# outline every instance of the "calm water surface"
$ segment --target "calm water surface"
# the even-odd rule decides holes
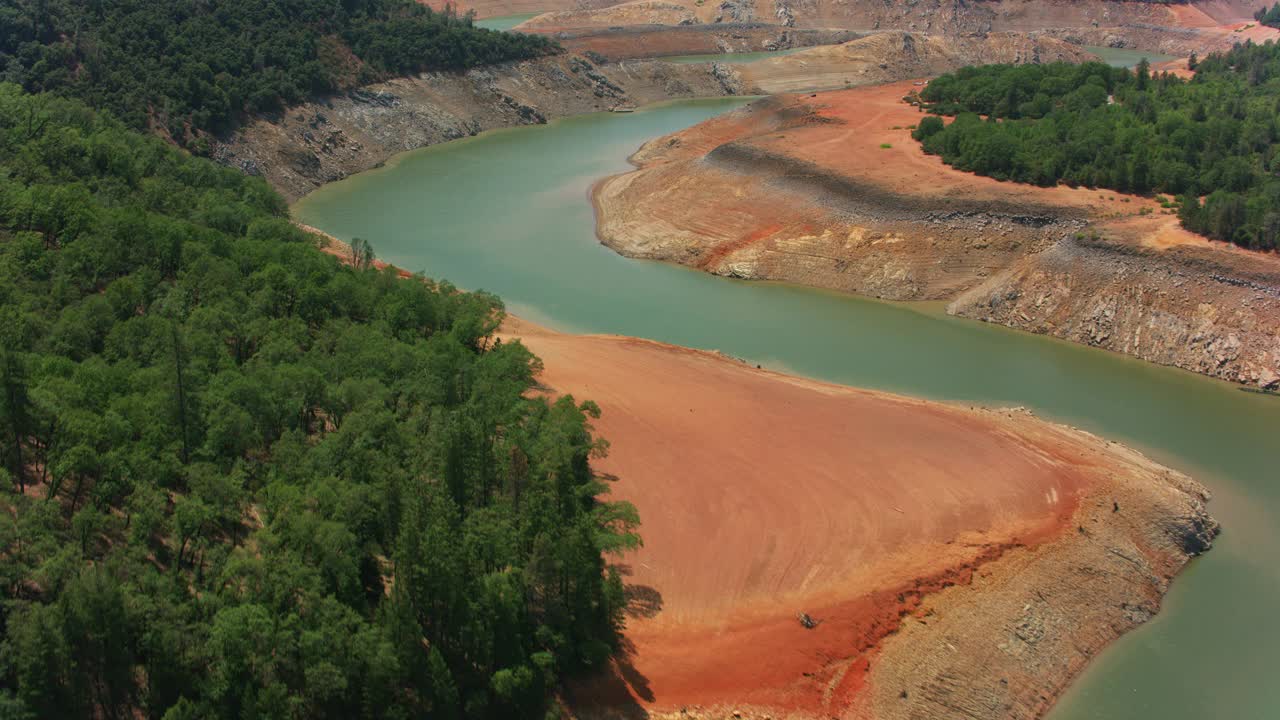
[[[473,25],[480,28],[485,28],[494,30],[507,31],[511,30],[516,26],[540,14],[540,12],[493,17],[474,21]]]
[[[1097,55],[1105,62],[1115,67],[1133,68],[1145,57],[1152,64],[1178,58],[1177,56],[1155,53],[1139,50],[1120,48],[1113,48],[1098,46],[1084,46],[1085,49]]]
[[[1280,472],[1280,398],[1246,393],[1226,384],[1104,352],[943,315],[937,307],[891,304],[779,284],[737,282],[666,264],[625,259],[596,242],[587,190],[597,178],[628,169],[625,158],[643,142],[737,106],[742,100],[722,99],[665,104],[630,114],[591,114],[542,126],[500,131],[407,154],[389,166],[324,187],[295,206],[296,217],[344,239],[368,238],[383,259],[469,288],[496,291],[516,313],[563,330],[628,334],[724,352],[801,375],[951,401],[1030,407],[1040,414],[1131,444],[1201,479],[1216,492],[1211,509],[1226,529],[1215,548],[1178,577],[1159,617],[1121,640],[1094,662],[1052,713],[1052,720],[1126,719],[1280,718],[1280,619]]]

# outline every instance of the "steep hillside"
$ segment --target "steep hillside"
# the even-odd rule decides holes
[[[208,2],[172,2],[168,0],[138,0],[128,3],[85,3],[78,0],[49,0],[7,5],[0,23],[0,65],[5,67],[5,80],[17,82],[30,92],[51,92],[79,99],[111,112],[135,128],[156,131],[195,151],[208,152],[210,135],[232,130],[249,116],[276,111],[316,96],[383,79],[430,70],[456,71],[483,65],[544,56],[556,52],[555,44],[541,37],[483,30],[449,12],[437,13],[410,0],[352,0],[340,4],[321,0],[219,0]]]
[[[213,156],[250,174],[264,176],[288,199],[296,199],[323,184],[375,166],[400,152],[473,135],[492,128],[538,123],[572,114],[600,111],[680,97],[702,97],[741,93],[743,88],[736,74],[724,68],[698,65],[676,65],[651,61],[597,65],[586,57],[571,55],[455,73],[435,73],[390,81],[298,106],[282,114],[257,119],[216,147]]]
[[[862,32],[889,30],[961,35],[991,32],[1027,32],[1048,34],[1082,44],[1136,48],[1181,55],[1221,50],[1250,38],[1256,42],[1280,37],[1279,31],[1257,25],[1251,18],[1256,9],[1249,0],[1215,0],[1211,2],[1170,3],[1104,0],[983,0],[961,3],[939,0],[900,3],[877,0],[728,0],[716,4],[691,0],[644,0],[621,4],[576,4],[568,9],[548,6],[544,10],[558,10],[525,23],[524,29],[551,34],[568,29],[604,29],[631,24],[664,24],[761,22],[796,28],[839,28]]]
[[[644,58],[660,58],[673,55],[694,55],[769,51],[843,43],[860,36],[848,30],[796,29],[773,24],[755,23],[718,23],[675,26],[653,25],[622,26],[605,29],[573,29],[555,32],[553,36],[565,50],[611,61]]]
[[[740,67],[744,82],[764,93],[798,92],[882,83],[907,78],[931,76],[967,65],[990,63],[1080,62],[1094,57],[1079,47],[1051,38],[1018,33],[999,32],[978,36],[959,36],[953,37],[889,31],[878,33],[839,45],[811,49],[785,56],[766,59]]]

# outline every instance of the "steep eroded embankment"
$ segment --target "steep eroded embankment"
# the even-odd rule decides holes
[[[215,158],[251,174],[263,175],[286,199],[295,200],[319,186],[377,166],[398,153],[477,134],[490,129],[547,122],[554,118],[679,98],[706,97],[739,94],[744,90],[738,75],[724,66],[680,65],[650,61],[598,64],[585,56],[570,54],[542,59],[473,69],[462,73],[439,72],[398,79],[295,106],[275,115],[256,119],[215,147]]]
[[[844,43],[861,36],[849,30],[793,29],[774,24],[752,23],[671,26],[648,24],[611,27],[606,29],[568,30],[554,32],[553,36],[567,51],[612,61],[642,58],[660,58],[669,56],[761,52]]]

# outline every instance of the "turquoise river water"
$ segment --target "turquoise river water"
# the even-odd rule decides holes
[[[1096,46],[1084,46],[1085,49],[1097,55],[1105,62],[1114,67],[1120,67],[1131,68],[1137,66],[1140,61],[1145,58],[1152,64],[1174,59],[1176,56],[1131,49]]]
[[[476,27],[502,31],[509,31],[518,25],[542,13],[538,12],[494,17],[473,21]]]
[[[1225,527],[1217,545],[1176,580],[1159,617],[1121,639],[1091,664],[1054,709],[1050,720],[1129,719],[1280,718],[1280,623],[1275,614],[1280,605],[1280,400],[1191,374],[1064,342],[946,316],[937,305],[893,304],[780,284],[733,281],[672,265],[622,258],[596,242],[588,189],[596,179],[629,169],[624,159],[643,142],[735,107],[743,100],[719,99],[663,104],[629,114],[591,114],[540,126],[499,131],[406,154],[385,167],[325,186],[297,204],[297,218],[344,239],[366,238],[386,261],[470,288],[496,291],[515,313],[566,331],[620,333],[721,351],[773,368],[816,378],[954,402],[1027,406],[1039,414],[1130,444],[1197,477],[1216,493],[1210,509]]]

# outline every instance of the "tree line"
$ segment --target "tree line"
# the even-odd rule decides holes
[[[926,150],[957,168],[1001,179],[1050,186],[1060,183],[1143,194],[1158,192],[1177,196],[1182,226],[1196,233],[1251,248],[1269,250],[1280,247],[1280,124],[1280,45],[1246,43],[1199,60],[1195,77],[1188,81],[1167,73],[1152,74],[1145,60],[1133,71],[1100,63],[970,67],[935,79],[919,94],[929,112],[956,117],[947,125],[938,116],[925,117],[913,133]]]
[[[272,112],[315,96],[394,76],[429,70],[459,70],[485,64],[536,57],[557,50],[555,44],[539,36],[500,32],[473,27],[470,16],[459,17],[450,9],[440,13],[411,0],[131,0],[127,2],[72,0],[15,0],[0,7],[0,80],[15,82],[32,92],[48,91],[81,99],[94,107],[110,110],[134,128],[160,130],[195,151],[208,149],[207,134],[232,130],[246,114]]]
[[[607,445],[592,434],[593,403],[530,395],[539,362],[519,343],[493,339],[504,310],[498,298],[372,268],[372,250],[360,242],[355,268],[323,253],[288,221],[285,203],[262,181],[188,154],[74,101],[0,84],[0,462],[0,716],[7,719],[478,718],[542,717],[559,677],[605,664],[617,641],[624,603],[622,582],[603,557],[638,544],[634,508],[605,500],[590,463]]]
[[[1280,28],[1280,3],[1277,3],[1268,8],[1264,6],[1254,13],[1254,19],[1264,25],[1276,28]]]

